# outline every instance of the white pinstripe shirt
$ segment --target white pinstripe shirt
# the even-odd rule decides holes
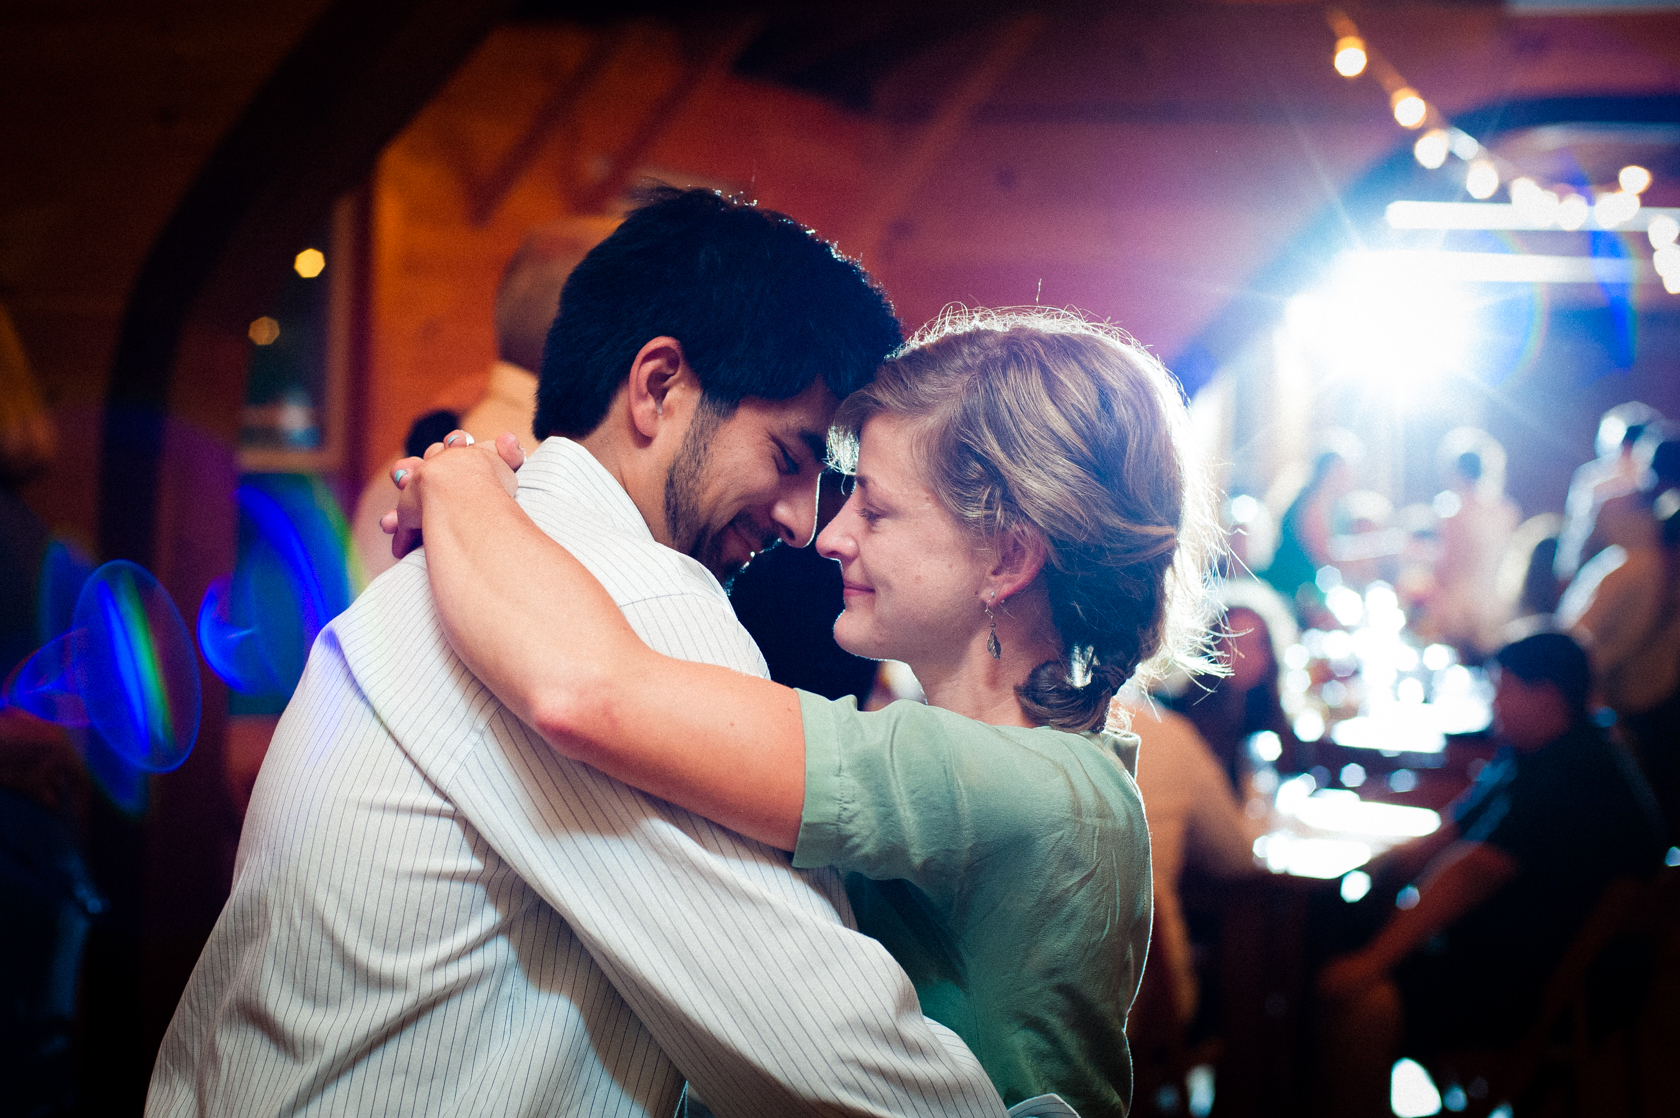
[[[670,1115],[685,1073],[720,1115],[866,1114],[1001,1115],[1004,1110],[975,1059],[951,1032],[922,1017],[909,981],[879,945],[842,925],[851,917],[835,874],[793,872],[786,856],[560,757],[508,712],[447,648],[431,600],[422,553],[378,579],[320,638],[261,770],[240,844],[232,893],[194,972],[157,1058],[146,1113],[153,1118],[191,1114]],[[601,579],[644,640],[663,653],[765,675],[763,662],[716,581],[696,562],[656,543],[626,493],[582,446],[550,438],[520,471],[520,504]]]

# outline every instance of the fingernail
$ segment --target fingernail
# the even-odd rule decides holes
[[[406,470],[398,469],[393,476],[394,483],[400,486],[403,480],[410,473]]]
[[[447,447],[452,447],[460,436],[456,434],[452,434],[446,438],[444,444]]]

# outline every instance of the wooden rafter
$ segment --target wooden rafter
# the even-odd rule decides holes
[[[694,94],[708,79],[727,71],[759,32],[764,21],[754,17],[742,21],[712,50],[690,61],[678,79],[642,120],[634,134],[610,158],[605,172],[581,189],[575,200],[575,211],[585,215],[599,213],[622,191],[647,153]]]
[[[527,126],[491,172],[470,191],[469,215],[474,224],[483,225],[489,220],[551,139],[568,121],[579,102],[628,38],[628,28],[622,27],[597,34],[581,63],[560,80],[541,104]]]
[[[997,29],[992,47],[945,96],[930,121],[918,130],[897,166],[886,179],[857,227],[857,255],[867,264],[874,263],[888,233],[933,168],[968,127],[978,109],[1037,37],[1045,23],[1043,16],[1033,12],[1010,20]]]

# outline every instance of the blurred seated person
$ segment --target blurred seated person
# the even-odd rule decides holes
[[[1433,834],[1399,848],[1370,867],[1378,880],[1417,880],[1401,894],[1374,937],[1360,949],[1332,960],[1319,974],[1328,1115],[1387,1115],[1388,1075],[1393,1061],[1402,1053],[1426,1061],[1444,1052],[1505,1046],[1519,1039],[1538,1014],[1544,985],[1609,883],[1620,876],[1644,876],[1658,867],[1664,846],[1649,791],[1623,752],[1606,742],[1588,715],[1590,675],[1586,654],[1567,635],[1543,632],[1498,651],[1493,729],[1502,746]],[[1373,908],[1384,907],[1383,893],[1372,888]]]
[[[439,411],[460,412],[459,423],[443,428],[444,435],[456,425],[483,441],[491,441],[504,432],[514,432],[529,455],[539,445],[531,430],[536,406],[537,374],[549,328],[557,313],[561,290],[572,268],[594,242],[578,236],[567,226],[544,226],[532,231],[506,266],[495,296],[494,318],[498,358],[488,371],[456,383],[411,427],[409,443],[417,442]],[[389,539],[379,528],[379,518],[395,504],[398,493],[389,478],[397,456],[376,469],[364,487],[352,519],[352,538],[369,582],[394,564]],[[439,439],[419,442],[421,450]]]
[[[1613,544],[1583,566],[1560,605],[1557,619],[1587,650],[1599,696],[1617,715],[1617,734],[1634,753],[1656,795],[1672,840],[1680,837],[1680,440],[1669,438],[1649,449],[1637,507],[1651,525],[1648,543],[1624,548]]]
[[[1289,502],[1279,524],[1278,543],[1268,567],[1259,575],[1292,603],[1304,586],[1311,595],[1317,570],[1331,560],[1331,539],[1336,533],[1334,522],[1340,501],[1356,488],[1355,465],[1363,451],[1351,433],[1339,431],[1326,436],[1328,447],[1315,458],[1307,480]],[[1284,503],[1269,493],[1267,503],[1275,509]]]
[[[1170,985],[1178,1026],[1188,1027],[1198,1005],[1198,981],[1179,891],[1183,871],[1189,867],[1213,877],[1228,878],[1257,873],[1252,844],[1265,830],[1264,820],[1249,816],[1239,804],[1222,767],[1192,723],[1185,716],[1124,692],[1119,700],[1131,719],[1131,729],[1141,738],[1136,779],[1143,799],[1151,848],[1155,911],[1148,966],[1161,969]]]
[[[1619,499],[1636,491],[1640,469],[1635,460],[1635,449],[1648,427],[1661,421],[1662,415],[1648,405],[1636,401],[1615,406],[1602,415],[1595,442],[1596,458],[1580,466],[1573,475],[1566,502],[1565,524],[1561,532],[1556,564],[1557,575],[1564,583],[1574,578],[1581,565],[1607,546],[1640,543],[1640,531],[1635,512]]]
[[[1435,497],[1435,506],[1439,519],[1440,556],[1436,565],[1434,587],[1418,625],[1420,637],[1457,648],[1463,657],[1474,662],[1500,645],[1500,634],[1507,617],[1496,589],[1500,565],[1521,516],[1517,507],[1503,492],[1505,452],[1487,433],[1473,428],[1460,428],[1446,435],[1441,444],[1442,467],[1449,487]]]
[[[1227,777],[1231,790],[1242,790],[1246,763],[1244,745],[1253,734],[1267,730],[1278,734],[1285,752],[1279,765],[1290,768],[1296,742],[1281,704],[1279,682],[1281,650],[1296,642],[1296,626],[1287,606],[1271,588],[1253,579],[1232,579],[1224,585],[1224,627],[1215,655],[1231,669],[1227,677],[1177,678],[1156,699],[1188,719]]]

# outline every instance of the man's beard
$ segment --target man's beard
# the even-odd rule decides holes
[[[701,507],[704,488],[710,472],[710,439],[727,416],[722,410],[702,402],[669,469],[665,491],[665,516],[671,546],[690,555],[718,577],[726,586],[745,565],[744,561],[725,564],[722,559],[722,535],[730,525],[715,530],[707,525]]]

